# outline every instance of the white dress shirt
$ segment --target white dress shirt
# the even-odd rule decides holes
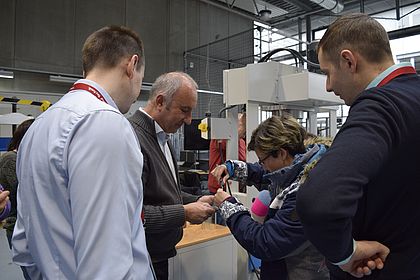
[[[77,90],[69,92],[58,102],[37,118],[28,131],[19,147],[17,164],[18,186],[18,216],[13,238],[13,261],[19,265],[27,267],[33,279],[39,279],[41,274],[44,279],[152,279],[145,240],[144,229],[140,220],[143,198],[143,188],[141,179],[143,160],[139,144],[131,126],[124,116],[120,113],[111,97],[97,84],[88,80],[78,80],[95,88],[104,96],[107,103],[101,101],[87,91]]]

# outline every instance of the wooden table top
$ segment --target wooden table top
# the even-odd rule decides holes
[[[230,235],[230,231],[228,227],[215,224],[208,223],[204,223],[199,225],[193,225],[189,224],[184,228],[182,240],[176,245],[177,250],[178,249],[182,248],[196,244],[205,242],[211,240]]]

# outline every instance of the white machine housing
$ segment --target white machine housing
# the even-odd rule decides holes
[[[278,105],[285,109],[289,108],[295,110],[307,111],[309,122],[308,131],[317,135],[317,113],[322,111],[330,113],[330,136],[334,137],[337,130],[336,115],[337,105],[344,104],[342,100],[334,94],[326,92],[326,76],[311,72],[305,69],[283,64],[275,61],[265,62],[266,63],[248,64],[247,66],[240,68],[224,70],[223,75],[224,102],[225,106],[245,104],[247,109],[247,144],[252,131],[259,125],[259,112],[260,106],[273,104]]]
[[[343,104],[343,101],[333,94],[326,92],[325,87],[326,77],[320,74],[309,72],[305,69],[282,64],[278,62],[271,61],[263,63],[250,64],[242,68],[224,70],[223,75],[224,97],[225,106],[241,104],[245,104],[249,102],[271,103],[278,104],[291,105],[311,108],[325,106],[331,106]]]
[[[206,126],[206,130],[201,130],[201,137],[204,139],[232,139],[233,135],[234,132],[237,131],[236,122],[233,121],[229,119],[223,118],[212,118],[208,117],[201,120],[201,124],[205,124]]]

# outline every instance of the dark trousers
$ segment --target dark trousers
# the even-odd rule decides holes
[[[9,245],[9,248],[12,249],[12,245],[11,241],[12,239],[13,231],[7,230],[6,229],[6,233]],[[25,267],[21,266],[20,268],[21,268],[24,278],[24,279],[29,280],[31,280],[27,272]]]
[[[153,266],[157,279],[158,280],[168,280],[168,261],[166,258],[166,260],[158,262],[152,262]]]

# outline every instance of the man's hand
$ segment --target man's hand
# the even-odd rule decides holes
[[[211,171],[212,176],[213,176],[220,182],[222,179],[223,181],[223,183],[226,184],[226,182],[229,178],[230,177],[228,172],[227,169],[226,165],[223,164],[218,166]]]
[[[209,205],[213,205],[214,199],[214,195],[206,195],[201,197],[200,197],[197,201],[205,203],[208,203]]]
[[[9,191],[0,191],[0,214],[3,211],[6,206],[6,205],[9,200]]]
[[[203,222],[207,219],[214,214],[215,210],[210,204],[199,201],[196,202],[183,205],[185,211],[186,221],[190,222],[192,224],[199,224]]]
[[[339,267],[348,273],[355,277],[360,278],[366,275],[370,275],[372,270],[377,269],[382,269],[385,261],[387,257],[390,252],[389,248],[378,242],[374,241],[356,241],[356,249],[352,257],[348,263]]]
[[[218,207],[219,207],[222,202],[230,196],[227,192],[224,191],[220,188],[219,188],[216,193],[214,199],[214,205]]]

